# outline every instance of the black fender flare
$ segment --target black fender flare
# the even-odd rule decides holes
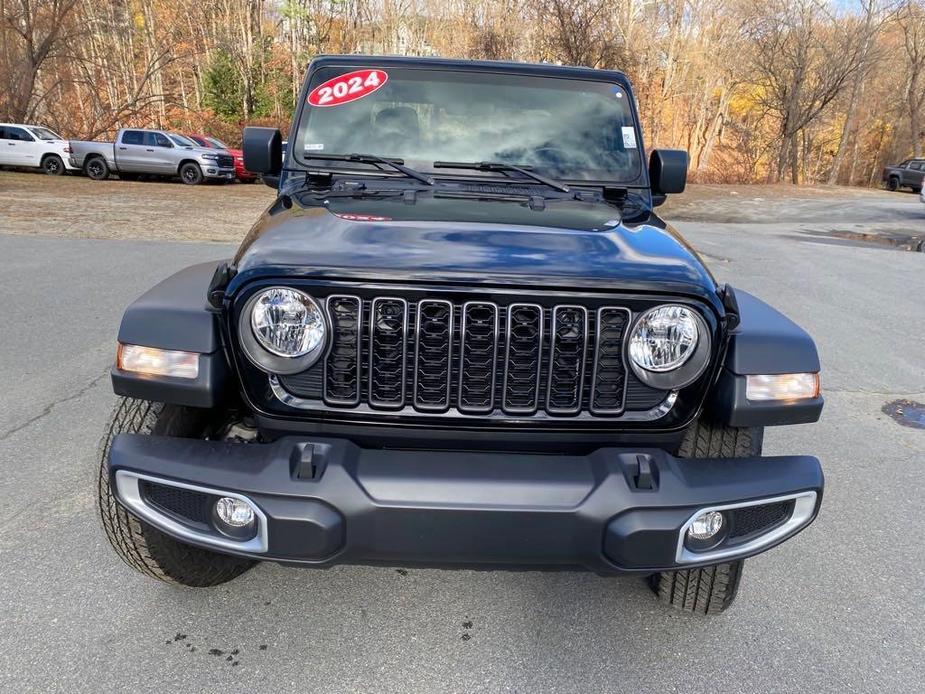
[[[767,426],[815,422],[819,419],[824,403],[823,397],[794,401],[753,402],[746,399],[746,376],[758,374],[820,373],[821,365],[815,342],[806,331],[783,314],[751,294],[741,290],[734,290],[739,323],[730,331],[726,352],[713,395],[711,408],[715,416],[730,426]]]
[[[117,395],[188,406],[210,408],[222,403],[231,377],[231,371],[223,349],[219,314],[207,302],[211,282],[222,261],[212,261],[191,266],[181,270],[150,289],[127,308],[123,315],[118,335],[119,343],[199,353],[199,375],[193,379],[145,375],[124,371],[114,366],[111,373],[113,389]]]

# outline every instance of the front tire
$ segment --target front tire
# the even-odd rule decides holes
[[[659,573],[649,577],[650,586],[662,601],[680,610],[702,615],[713,615],[723,613],[733,602],[737,594],[744,564],[743,559],[702,568]]]
[[[899,183],[899,179],[896,177],[889,177],[887,184],[887,189],[892,192],[898,191],[900,186]]]
[[[193,587],[210,587],[230,581],[245,572],[253,565],[253,561],[213,552],[181,543],[127,512],[115,499],[110,485],[109,454],[113,439],[120,433],[132,433],[192,438],[201,437],[205,427],[201,410],[129,398],[120,398],[115,407],[106,433],[100,445],[100,460],[98,478],[98,506],[104,531],[115,552],[128,566],[145,575],[168,583]]]
[[[48,155],[41,161],[41,167],[47,175],[58,176],[64,174],[65,168],[62,158],[57,155]]]
[[[735,601],[744,567],[744,560],[736,560],[706,567],[656,573],[648,578],[649,584],[661,601],[681,610],[702,615],[715,615],[723,612]],[[682,458],[727,458],[759,456],[762,450],[763,438],[763,427],[744,428],[732,427],[706,421],[698,421],[686,431],[678,455]]]
[[[179,172],[180,179],[184,184],[191,185],[198,185],[203,181],[204,177],[201,169],[198,164],[191,162],[187,162],[180,167]]]

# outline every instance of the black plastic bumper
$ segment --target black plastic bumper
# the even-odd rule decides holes
[[[823,474],[814,457],[796,456],[725,459],[677,459],[658,449],[601,449],[588,456],[575,456],[362,449],[345,440],[287,437],[270,444],[230,443],[123,434],[111,445],[110,466],[118,499],[131,509],[114,482],[120,471],[247,496],[266,516],[266,551],[255,552],[225,547],[218,550],[277,561],[325,566],[344,563],[376,564],[580,566],[599,573],[644,572],[714,563],[679,559],[679,536],[693,513],[701,509],[808,492],[812,510],[801,523],[781,529],[771,543],[735,556],[753,555],[793,536],[814,519],[822,498]],[[207,540],[161,528],[188,543],[211,547]]]

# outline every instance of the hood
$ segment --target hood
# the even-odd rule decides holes
[[[649,212],[631,221],[620,219],[620,210],[604,201],[548,200],[531,205],[524,199],[473,198],[445,197],[429,192],[420,195],[394,194],[385,198],[331,197],[327,199],[282,195],[264,214],[242,242],[234,261],[238,273],[228,290],[233,293],[244,282],[261,277],[295,275],[336,279],[388,280],[479,285],[519,285],[535,287],[674,293],[716,302],[716,283],[698,256],[673,229]]]

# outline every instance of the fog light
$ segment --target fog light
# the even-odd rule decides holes
[[[722,513],[715,511],[708,511],[696,517],[691,523],[686,533],[690,539],[698,541],[703,541],[712,539],[721,531],[724,525],[724,518]]]
[[[255,512],[252,506],[246,502],[237,498],[227,497],[222,497],[215,503],[215,511],[218,518],[221,522],[230,527],[236,529],[243,528],[253,523],[255,518]]]

